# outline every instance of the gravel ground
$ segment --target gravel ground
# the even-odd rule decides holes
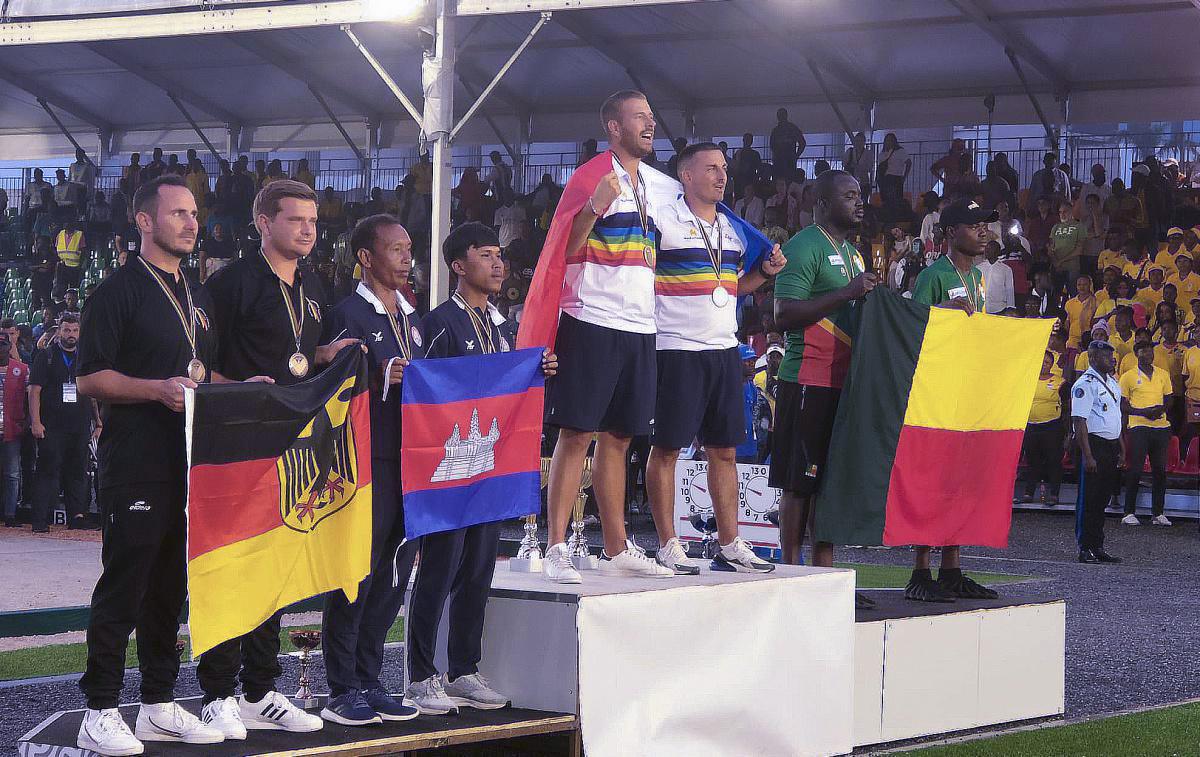
[[[1066,717],[1073,718],[1178,701],[1200,696],[1200,628],[1194,620],[1200,616],[1200,572],[1195,570],[1200,553],[1195,521],[1177,521],[1175,528],[1122,527],[1114,517],[1107,522],[1108,550],[1126,560],[1119,566],[1094,566],[1077,564],[1071,514],[1056,512],[1017,513],[1008,550],[970,549],[964,551],[965,568],[1031,575],[1044,580],[1001,588],[1002,594],[1016,598],[1061,598],[1067,601]],[[42,720],[50,711],[84,706],[75,681],[69,680],[0,688],[0,752]],[[846,561],[904,565],[911,559],[907,550],[840,549],[836,558]],[[199,693],[193,668],[181,671],[178,693],[183,697]],[[388,651],[389,685],[399,687],[401,649]],[[281,689],[290,693],[296,686],[296,662],[287,657]],[[122,701],[137,701],[137,671],[128,671]],[[633,529],[640,543],[649,547],[654,541],[651,528],[640,522]],[[319,657],[312,670],[316,681],[325,679]],[[505,528],[505,537],[519,538],[520,527]],[[592,543],[599,543],[599,533],[589,532]]]

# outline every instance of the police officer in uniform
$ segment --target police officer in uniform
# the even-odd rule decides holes
[[[1122,428],[1121,389],[1113,374],[1116,368],[1115,348],[1107,342],[1093,340],[1088,347],[1089,368],[1074,383],[1071,393],[1071,414],[1074,433],[1081,452],[1079,470],[1080,479],[1076,507],[1076,534],[1080,551],[1077,559],[1082,563],[1120,563],[1121,559],[1108,554],[1103,547],[1103,530],[1106,505],[1119,480],[1118,462],[1121,456],[1120,436]]]
[[[180,262],[194,250],[198,229],[196,202],[181,176],[165,176],[141,186],[133,199],[141,241],[140,255],[105,279],[83,307],[77,391],[102,403],[105,424],[99,442],[99,503],[103,520],[102,573],[93,592],[87,633],[88,661],[80,686],[88,701],[78,736],[78,747],[105,755],[141,755],[144,740],[219,743],[224,736],[172,701],[179,663],[175,645],[186,589],[186,571],[184,390],[208,380],[217,348],[208,295],[201,289],[192,289],[180,271]],[[116,708],[121,691],[127,642],[136,627],[141,679],[141,704],[134,737]]]
[[[297,383],[316,374],[319,367],[329,363],[341,348],[358,342],[347,338],[321,347],[321,311],[315,302],[306,295],[306,279],[298,263],[311,252],[316,236],[317,202],[312,189],[296,181],[281,180],[265,185],[254,200],[254,218],[262,239],[262,249],[222,268],[204,285],[212,299],[221,345],[214,370],[217,379],[238,381],[261,375],[282,386]],[[311,732],[320,729],[324,721],[297,708],[274,685],[282,671],[278,662],[281,613],[277,613],[256,629],[241,637],[223,643],[202,654],[196,673],[205,695],[201,718],[233,739],[245,739],[247,729]],[[234,698],[239,677],[244,691],[240,698]]]
[[[350,604],[341,590],[325,594],[322,645],[331,698],[320,715],[325,721],[354,726],[415,718],[419,712],[385,690],[379,680],[386,636],[403,604],[419,541],[406,541],[400,483],[401,411],[401,382],[408,363],[424,355],[420,322],[413,308],[400,291],[412,269],[412,241],[398,217],[379,213],[357,223],[349,240],[363,275],[356,291],[337,305],[328,316],[324,329],[329,338],[343,333],[366,344],[369,370],[372,463],[372,568],[359,587],[358,599]]]

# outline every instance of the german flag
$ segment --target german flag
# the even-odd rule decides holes
[[[340,588],[354,602],[360,581],[369,573],[371,542],[371,449],[365,360],[359,349],[345,349],[328,369],[308,381],[286,387],[264,384],[203,385],[189,394],[186,419],[189,444],[188,553],[189,622],[194,655],[252,630],[278,610],[300,600]]]
[[[1018,319],[923,306],[880,287],[865,299],[860,329],[854,343],[849,376],[842,393],[816,511],[815,538],[837,544],[874,545],[961,545],[1006,547],[1011,519],[1011,500],[1024,432],[1053,320]]]

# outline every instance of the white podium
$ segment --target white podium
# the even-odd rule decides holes
[[[577,586],[550,584],[539,574],[512,572],[498,564],[486,618],[481,672],[500,690],[512,695],[514,706],[579,714],[586,753],[591,757],[646,755],[711,756],[748,753],[759,757],[845,754],[853,748],[854,573],[848,570],[782,566],[766,576],[704,571],[698,576],[658,580],[615,578],[588,572]]]

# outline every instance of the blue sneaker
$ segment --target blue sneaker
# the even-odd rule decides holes
[[[348,726],[362,726],[382,723],[382,718],[369,704],[361,692],[351,692],[330,699],[320,714],[322,719],[338,724]]]
[[[404,704],[402,699],[391,695],[381,688],[374,688],[360,692],[367,704],[384,721],[406,721],[416,718],[419,714],[418,708]]]

